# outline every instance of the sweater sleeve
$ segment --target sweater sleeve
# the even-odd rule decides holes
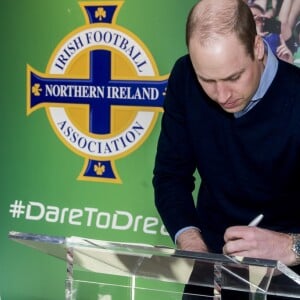
[[[175,234],[184,227],[192,226],[199,227],[197,214],[192,193],[195,187],[195,179],[193,175],[196,169],[196,165],[193,153],[189,144],[189,139],[186,126],[186,97],[185,92],[187,88],[186,83],[191,72],[190,62],[187,55],[177,61],[169,77],[167,93],[164,104],[164,111],[161,126],[161,132],[159,138],[156,157],[155,161],[153,183],[154,188],[155,204],[165,226],[173,240],[175,239]]]

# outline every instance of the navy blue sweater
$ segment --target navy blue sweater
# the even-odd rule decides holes
[[[153,179],[156,206],[167,229],[173,239],[177,231],[187,226],[199,227],[210,250],[214,252],[221,252],[224,244],[223,235],[226,228],[233,225],[245,225],[261,212],[265,217],[259,226],[282,232],[300,232],[300,69],[290,64],[280,61],[277,74],[265,97],[251,110],[242,117],[237,118],[221,109],[218,104],[209,99],[200,86],[193,71],[189,56],[184,56],[177,61],[170,75],[167,95],[165,101]],[[194,188],[194,173],[197,169],[202,180],[195,207],[192,192]]]

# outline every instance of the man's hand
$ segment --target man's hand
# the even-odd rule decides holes
[[[289,49],[281,35],[280,36],[280,46],[277,47],[276,52],[278,58],[284,61],[291,63],[293,63],[293,55],[290,49]]]
[[[192,229],[188,229],[180,234],[177,239],[176,243],[178,248],[182,250],[200,252],[208,252],[208,251],[207,247],[203,240],[201,234],[199,230],[194,228],[190,228]]]
[[[227,255],[258,258],[275,260],[279,260],[288,266],[293,264],[295,261],[295,255],[291,249],[292,243],[292,237],[287,234],[264,229],[256,227],[244,226],[234,226],[227,229],[224,235],[225,244],[223,248],[223,253]]]

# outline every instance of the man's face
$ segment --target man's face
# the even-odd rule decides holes
[[[212,100],[216,102],[226,111],[230,113],[238,112],[244,109],[251,99],[258,87],[261,76],[264,66],[263,67],[264,50],[263,41],[257,36],[254,48],[255,58],[253,59],[246,52],[245,48],[233,33],[232,35],[220,36],[208,45],[203,46],[194,38],[191,39],[189,46],[189,51],[193,66],[200,84],[206,93]]]

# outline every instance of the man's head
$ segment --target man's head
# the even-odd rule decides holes
[[[252,14],[249,8],[245,2],[241,0],[221,0],[217,1],[207,0],[202,0],[194,6],[189,15],[187,23],[186,39],[192,63],[200,84],[211,99],[217,102],[226,111],[233,113],[242,110],[247,105],[257,89],[263,71],[265,56],[264,45],[262,39],[257,35],[255,22]]]
[[[259,5],[255,3],[248,5],[251,11],[255,21],[256,25],[257,34],[264,35],[264,28],[263,28],[264,23],[263,21],[265,13],[264,9]]]
[[[186,41],[188,48],[191,38],[197,38],[200,44],[210,43],[216,36],[225,35],[232,33],[236,34],[238,38],[245,47],[247,52],[253,57],[253,46],[255,38],[257,34],[256,29],[256,25],[251,11],[246,3],[241,0],[220,0],[216,1],[210,0],[200,0],[193,8],[189,14],[186,26]]]

